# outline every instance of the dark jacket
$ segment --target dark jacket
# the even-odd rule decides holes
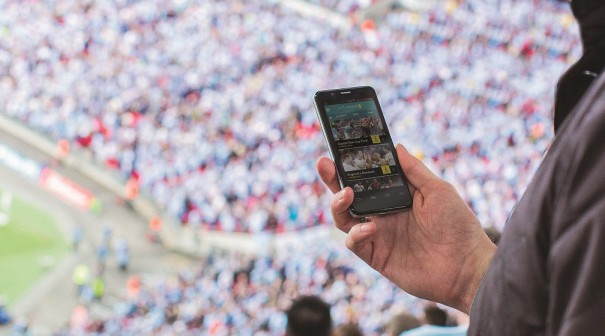
[[[586,92],[588,88],[605,67],[605,2],[602,0],[574,0],[572,3],[572,9],[579,23],[583,47],[583,55],[561,78],[557,86],[554,121],[555,128],[556,132],[562,123]]]
[[[555,116],[556,136],[532,182],[509,218],[496,254],[471,307],[471,324],[467,335],[605,335],[605,75],[601,75],[605,61],[605,0],[573,0],[572,7],[580,23],[584,50],[583,58],[563,76],[558,86]]]

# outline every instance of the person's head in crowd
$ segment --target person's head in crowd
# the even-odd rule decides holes
[[[442,326],[446,326],[448,318],[446,310],[440,308],[435,305],[430,305],[424,308],[424,312],[423,323],[429,325]]]
[[[393,185],[393,180],[389,178],[387,179],[386,180],[385,186],[392,187]]]
[[[487,235],[492,242],[497,246],[501,237],[501,232],[497,229],[493,227],[486,227],[488,228],[484,228],[484,230]]]
[[[287,319],[286,336],[329,336],[332,332],[332,320],[330,312],[330,306],[317,296],[303,296],[293,302],[292,306],[287,310]]]
[[[370,188],[373,190],[377,190],[381,188],[382,186],[380,182],[375,178],[371,181]]]
[[[372,154],[372,160],[375,162],[380,162],[382,159],[382,157],[380,153],[376,152]]]
[[[413,315],[406,313],[401,313],[392,317],[385,327],[385,332],[387,336],[399,336],[402,332],[416,328],[422,325],[421,324],[420,320]]]
[[[348,164],[351,164],[353,160],[352,156],[349,154],[345,154],[343,158],[343,161]]]
[[[363,334],[358,325],[354,323],[350,322],[348,323],[342,324],[337,327],[334,331],[333,336],[363,336]]]

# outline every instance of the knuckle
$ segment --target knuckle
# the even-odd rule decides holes
[[[348,249],[352,251],[355,251],[355,243],[351,237],[352,236],[348,235],[347,236],[345,240],[345,244]]]

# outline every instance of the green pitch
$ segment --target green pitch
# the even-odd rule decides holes
[[[68,245],[64,236],[57,226],[54,218],[47,212],[32,204],[26,202],[13,195],[8,211],[0,209],[4,213],[8,213],[8,221],[0,226],[0,297],[8,298],[8,303],[12,304],[32,286],[49,268],[58,263],[60,259],[68,249]]]

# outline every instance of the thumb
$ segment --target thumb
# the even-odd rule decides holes
[[[397,144],[396,148],[399,161],[406,176],[408,180],[415,188],[419,189],[428,182],[438,177],[429,170],[427,166],[418,159],[412,155],[407,151],[403,145]]]
[[[371,255],[372,249],[372,244],[368,244],[375,233],[377,229],[375,222],[367,222],[355,225],[348,233],[345,242],[346,246],[363,260],[369,263],[369,259]]]

